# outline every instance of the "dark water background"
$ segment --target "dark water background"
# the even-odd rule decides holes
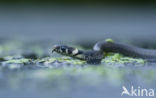
[[[108,37],[123,41],[129,41],[135,43],[140,43],[144,42],[151,43],[155,45],[156,17],[156,7],[147,4],[141,5],[103,5],[65,5],[45,5],[46,4],[41,5],[23,4],[6,5],[2,4],[4,5],[0,5],[0,38],[9,38],[29,40],[38,41],[38,40],[59,41],[67,42],[76,41],[93,41],[95,42],[101,39],[104,39]]]
[[[85,4],[77,5],[69,5],[41,4],[9,4],[0,4],[0,41],[2,42],[8,40],[14,40],[39,43],[44,42],[41,44],[52,43],[65,43],[69,44],[70,43],[79,44],[91,47],[96,41],[107,38],[112,38],[116,40],[146,47],[151,47],[156,48],[156,41],[155,37],[156,33],[156,8],[155,4],[150,4],[146,3],[140,4],[119,4],[121,3],[113,4],[95,4],[89,5]],[[5,82],[12,77],[21,74],[21,71],[15,72],[0,72],[0,77],[0,78],[4,80],[0,82],[1,87],[0,91],[0,95],[3,98],[29,98],[48,98],[56,97],[63,98],[78,98],[82,97],[89,98],[114,98],[116,97],[121,98],[120,94],[122,90],[122,83],[116,86],[109,83],[103,84],[99,86],[92,87],[88,86],[81,86],[77,83],[74,84],[75,81],[71,79],[70,90],[65,91],[57,90],[57,83],[54,85],[44,85],[48,82],[32,79],[26,76],[26,79],[20,78],[20,81],[12,79],[14,80],[9,83],[12,83],[16,82],[15,84],[20,86],[19,90],[15,87],[14,89],[10,88],[10,85]],[[125,85],[140,85],[146,88],[156,88],[156,86],[154,82],[148,84],[141,80],[145,79],[138,79],[137,75],[130,74],[132,75],[126,76],[129,78],[125,82],[124,80]],[[31,70],[24,72],[22,70],[22,76],[28,75],[29,71],[31,74]],[[138,70],[144,70],[146,71],[154,68],[144,68]],[[5,73],[9,73],[4,75],[9,78],[2,78],[1,76]],[[39,84],[34,86],[37,82]],[[126,98],[127,96],[123,97]]]

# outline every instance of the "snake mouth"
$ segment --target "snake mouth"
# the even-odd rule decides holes
[[[52,53],[55,52],[66,55],[67,54],[68,54],[69,47],[64,45],[54,45],[52,48]]]
[[[52,53],[57,52],[59,52],[60,48],[60,45],[54,45],[52,48]]]

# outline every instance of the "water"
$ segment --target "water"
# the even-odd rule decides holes
[[[65,42],[70,42],[70,40],[75,41],[84,40],[95,41],[109,37],[114,38],[118,40],[125,41],[132,41],[130,42],[137,41],[143,42],[141,41],[150,42],[148,43],[155,41],[155,37],[154,37],[156,29],[155,27],[156,23],[156,18],[155,7],[149,5],[143,6],[125,5],[117,5],[111,6],[107,5],[95,6],[70,6],[42,5],[6,5],[7,6],[1,5],[0,12],[0,33],[1,38],[7,37],[5,38],[13,38],[37,40],[49,40],[51,41],[55,40]]]
[[[1,43],[7,41],[11,40],[15,40],[23,43],[24,48],[18,48],[15,44],[14,50],[22,51],[19,49],[27,50],[32,49],[28,47],[30,46],[39,45],[44,46],[47,55],[48,48],[55,43],[78,44],[76,43],[86,46],[92,47],[91,45],[97,41],[109,37],[119,41],[125,42],[138,45],[142,45],[144,47],[155,47],[156,45],[155,41],[156,21],[156,12],[155,14],[156,6],[134,6],[130,5],[126,6],[120,5],[111,6],[107,5],[93,6],[66,6],[44,5],[0,5],[0,33]],[[4,69],[0,65],[0,95],[4,98],[28,98],[26,97],[33,98],[35,97],[40,98],[46,97],[47,98],[55,97],[58,98],[66,97],[64,98],[78,98],[82,97],[91,98],[96,98],[94,97],[103,98],[105,97],[110,98],[117,97],[121,97],[122,86],[126,84],[126,87],[135,86],[136,88],[140,86],[144,88],[151,88],[156,89],[155,67],[153,62],[152,66],[142,67],[132,67],[119,68],[115,66],[113,68],[102,65],[102,68],[98,66],[96,67],[100,69],[85,70],[82,66],[82,70],[78,68],[78,72],[71,74],[74,69],[69,67],[64,70],[61,69],[40,68],[27,68],[11,70],[9,69]],[[30,45],[25,43],[32,43]],[[124,96],[126,98],[129,96]]]

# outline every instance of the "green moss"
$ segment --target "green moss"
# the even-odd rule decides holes
[[[147,62],[145,60],[138,58],[136,58],[126,57],[118,53],[109,53],[105,55],[107,56],[102,60],[102,62],[108,64],[106,63],[111,64],[115,64],[113,65],[117,64],[121,64],[134,63],[134,61],[136,65],[143,65]]]
[[[10,63],[15,64],[26,64],[31,62],[31,60],[29,59],[24,58],[20,59],[12,59],[4,62],[2,63],[8,64],[12,64]]]
[[[63,56],[65,57],[49,57],[41,59],[36,60],[36,62],[46,64],[50,64],[56,61],[62,63],[72,64],[76,65],[80,65],[85,64],[85,61],[83,61],[71,58],[72,57],[67,57]]]
[[[145,65],[146,61],[142,59],[133,58],[129,57],[126,57],[118,53],[107,53],[105,57],[104,58],[103,60],[102,58],[102,65],[105,64],[105,65],[108,64],[114,65],[119,64],[126,65],[127,63],[137,65],[141,66],[139,65]],[[61,57],[48,57],[36,60],[36,62],[46,64],[50,64],[56,62],[68,64],[78,65],[82,65],[86,64],[86,61],[85,61],[74,59],[70,57],[63,56]]]
[[[107,42],[114,43],[114,40],[110,39],[112,38],[107,38],[105,41]]]

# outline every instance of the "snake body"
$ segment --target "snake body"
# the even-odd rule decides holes
[[[146,59],[148,61],[156,61],[156,50],[152,49],[146,49],[130,45],[118,42],[108,41],[100,41],[98,42],[94,45],[93,50],[87,51],[81,50],[77,50],[79,49],[71,47],[64,45],[54,45],[53,49],[51,50],[54,51],[63,55],[69,56],[74,58],[87,61],[87,63],[92,64],[99,64],[104,56],[105,51],[106,52],[110,52],[119,53],[125,56],[133,57],[138,58]]]

